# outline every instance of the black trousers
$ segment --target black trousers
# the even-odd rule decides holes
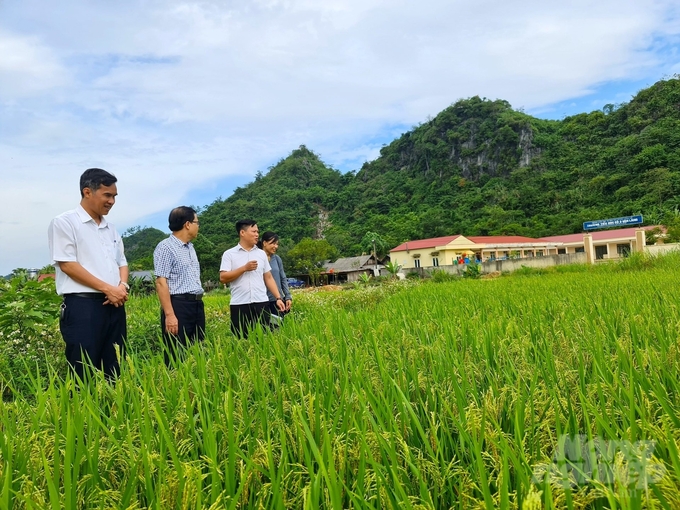
[[[173,359],[179,355],[183,349],[192,343],[198,341],[203,341],[205,336],[205,326],[206,322],[205,317],[204,304],[202,300],[185,300],[171,295],[171,303],[176,317],[178,321],[178,335],[172,335],[166,332],[166,319],[164,311],[161,309],[161,327],[163,334],[163,339],[166,347],[164,355],[166,365],[170,365]]]
[[[268,310],[268,302],[263,302],[259,303],[254,303],[238,305],[230,305],[231,325],[231,331],[236,336],[244,339],[248,337],[249,330],[253,328],[259,323],[264,328],[269,328],[269,314],[264,313]]]
[[[121,359],[124,355],[127,334],[126,325],[126,314],[124,306],[103,305],[105,297],[92,298],[66,294],[63,300],[60,318],[60,330],[66,345],[65,352],[66,357],[75,374],[83,381],[89,365],[103,371],[107,378],[114,379],[120,372],[119,361],[116,354],[115,345],[119,346]]]

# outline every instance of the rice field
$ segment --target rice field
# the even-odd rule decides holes
[[[118,384],[97,383],[79,390],[56,373],[49,381],[35,380],[35,394],[0,404],[0,509],[154,508],[399,509],[680,508],[680,309],[680,258],[675,256],[593,268],[577,267],[481,280],[394,283],[345,291],[295,293],[295,313],[276,334],[257,332],[244,342],[229,335],[227,296],[206,297],[209,329],[207,341],[174,369],[165,369],[161,353],[143,357],[131,354]],[[153,296],[129,302],[131,344],[155,340],[158,304]]]

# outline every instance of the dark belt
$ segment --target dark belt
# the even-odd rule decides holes
[[[181,300],[196,301],[202,300],[203,295],[202,293],[198,294],[187,293],[185,294],[177,294],[171,295],[171,298],[177,299]]]
[[[94,292],[81,292],[77,293],[70,293],[64,294],[64,297],[70,296],[75,297],[94,299],[99,299],[103,300],[107,297],[104,293]]]

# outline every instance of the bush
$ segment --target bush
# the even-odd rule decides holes
[[[472,263],[467,265],[463,274],[464,279],[465,278],[477,279],[481,278],[481,264]]]
[[[459,277],[458,276],[450,273],[442,269],[435,269],[428,273],[432,281],[437,283],[448,282],[455,280]]]
[[[11,395],[10,387],[15,392],[23,393],[32,386],[31,377],[39,376],[45,378],[48,374],[50,366],[58,369],[65,368],[65,359],[63,353],[64,346],[58,327],[58,315],[61,298],[56,294],[54,280],[50,279],[39,282],[29,279],[24,275],[13,278],[10,282],[0,282],[0,382],[4,399]]]
[[[638,271],[652,268],[656,266],[660,258],[644,253],[638,253],[633,253],[619,262],[616,267],[619,271]]]

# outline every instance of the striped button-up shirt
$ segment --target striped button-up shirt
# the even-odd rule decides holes
[[[167,279],[170,294],[199,294],[203,293],[200,277],[200,265],[192,242],[184,243],[173,234],[166,239],[160,242],[154,251],[154,262],[155,276]]]

